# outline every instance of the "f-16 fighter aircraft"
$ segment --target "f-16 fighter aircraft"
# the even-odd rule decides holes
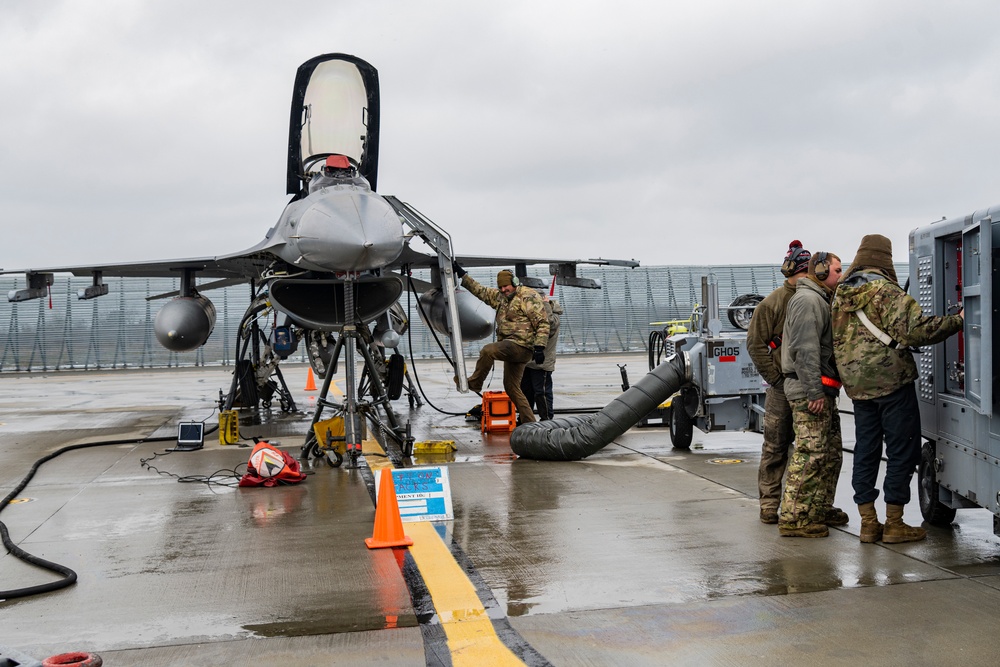
[[[180,290],[152,298],[170,298],[155,317],[154,330],[159,343],[172,351],[191,351],[205,344],[213,330],[217,311],[204,292],[238,283],[250,283],[254,298],[239,328],[238,361],[231,391],[220,407],[268,405],[275,390],[284,409],[295,406],[276,366],[304,342],[312,367],[324,382],[312,423],[319,422],[325,407],[343,418],[343,443],[353,465],[361,451],[363,417],[396,440],[405,454],[412,441],[389,404],[401,395],[404,367],[401,355],[384,356],[386,348],[394,348],[409,322],[399,302],[406,280],[420,296],[420,311],[431,328],[449,337],[460,391],[468,391],[461,341],[483,338],[491,334],[491,321],[478,312],[479,302],[467,292],[456,289],[453,260],[464,266],[514,266],[523,283],[542,288],[541,281],[524,276],[526,264],[546,263],[562,285],[599,289],[599,282],[575,276],[577,263],[636,266],[634,261],[455,256],[449,235],[411,206],[392,196],[376,194],[379,150],[379,87],[377,70],[367,62],[346,54],[325,54],[299,66],[293,89],[289,133],[286,190],[293,197],[262,241],[248,249],[222,256],[89,266],[54,267],[1,272],[26,274],[27,288],[8,293],[10,302],[44,297],[57,272],[93,277],[93,284],[77,293],[80,299],[95,298],[109,293],[103,277],[180,277]],[[340,353],[344,353],[345,391],[341,402],[327,400]],[[311,429],[302,451],[305,456],[322,456],[331,443],[318,443]],[[409,277],[412,269],[431,269],[430,281],[416,281]],[[360,381],[355,376],[355,352],[362,354],[365,366]],[[268,337],[258,329],[258,321],[270,318],[275,322]],[[410,245],[418,238],[433,252],[423,252]],[[344,456],[338,452],[334,465],[339,465]]]

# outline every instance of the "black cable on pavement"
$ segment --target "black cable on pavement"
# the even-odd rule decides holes
[[[76,572],[67,567],[30,554],[19,547],[11,540],[6,525],[0,520],[0,539],[9,553],[22,561],[64,576],[58,581],[17,589],[0,591],[0,601],[50,592],[64,588],[76,582],[77,578]],[[176,436],[164,436],[166,437],[105,441],[66,446],[36,461],[26,476],[0,503],[0,513],[29,483],[41,465],[67,452],[79,449],[102,446],[128,444],[138,444],[176,440]]]
[[[76,572],[65,566],[33,555],[18,547],[11,539],[6,525],[0,520],[0,540],[9,553],[24,562],[63,575],[63,578],[57,581],[18,589],[0,591],[0,601],[29,596],[58,590],[74,584],[77,580]],[[69,451],[101,446],[131,444],[138,445],[146,443],[176,441],[176,436],[163,436],[161,437],[103,441],[70,445],[59,449],[37,460],[24,478],[0,503],[0,513],[25,489],[41,466],[45,463]],[[218,430],[217,426],[208,430],[205,434],[210,434]],[[179,481],[196,481],[179,479]]]

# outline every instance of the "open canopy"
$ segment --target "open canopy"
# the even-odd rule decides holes
[[[308,171],[321,168],[326,157],[332,154],[346,155],[375,191],[377,184],[379,115],[379,91],[377,70],[365,61],[347,54],[326,54],[307,61],[297,71],[291,108],[287,176],[287,192],[301,197],[305,192],[303,177]]]

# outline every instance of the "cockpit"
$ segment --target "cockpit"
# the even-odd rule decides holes
[[[359,174],[355,163],[346,156],[342,155],[329,155],[320,169],[309,173],[309,181],[308,188],[310,194],[326,187],[341,185],[349,185],[370,191],[370,185],[367,180]]]

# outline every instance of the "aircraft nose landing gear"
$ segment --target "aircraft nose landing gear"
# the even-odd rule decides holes
[[[347,467],[356,468],[363,453],[362,446],[365,436],[366,419],[376,431],[395,440],[402,450],[413,450],[408,428],[401,427],[390,404],[390,393],[383,381],[374,357],[378,350],[370,331],[361,321],[342,326],[336,339],[317,402],[310,430],[302,449],[301,456],[305,458],[325,456],[324,450],[335,452],[337,462],[328,461],[331,466],[338,467],[346,457]],[[327,399],[341,352],[344,354],[344,384],[343,401],[335,402]],[[354,278],[349,275],[344,280],[344,313],[355,312]],[[355,351],[361,352],[364,364],[360,388],[355,361]],[[334,408],[334,419],[321,422],[324,408]],[[338,422],[335,428],[326,427],[333,421]],[[381,445],[388,446],[387,438],[382,438]],[[321,443],[332,437],[325,448]],[[384,416],[384,422],[378,413],[380,407]],[[370,401],[361,399],[370,394]],[[397,389],[401,389],[401,382],[397,382]],[[329,446],[334,442],[338,444],[334,447]]]

